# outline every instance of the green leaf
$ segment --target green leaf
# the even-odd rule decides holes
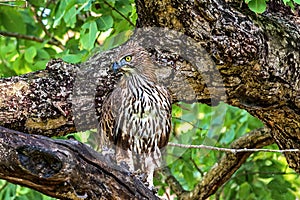
[[[32,46],[30,47],[29,48],[25,50],[24,56],[25,60],[29,63],[33,63],[33,60],[36,55],[37,55],[37,51],[35,47]]]
[[[281,0],[283,1],[285,5],[286,5],[292,0]]]
[[[17,10],[7,6],[8,7],[0,7],[1,21],[6,30],[11,32],[25,34],[26,32],[26,26],[24,22],[21,14]]]
[[[66,7],[64,8],[67,12],[68,11],[72,8],[75,7],[77,7],[76,4],[77,3],[79,2],[76,0],[65,0]]]
[[[126,17],[130,16],[128,14],[132,12],[132,8],[131,4],[129,4],[124,1],[116,1],[115,6],[116,9],[120,12]],[[113,13],[114,17],[122,19],[124,19],[124,17],[119,14],[119,13],[115,11],[111,12]]]
[[[136,13],[135,5],[133,4],[131,4],[132,7],[130,12],[131,12],[130,16],[129,17],[131,21],[131,22],[135,24],[138,18],[137,11]]]
[[[194,180],[192,170],[190,165],[184,165],[182,169],[182,171],[185,181],[190,184],[193,183]]]
[[[106,2],[110,4],[110,5],[114,5],[116,1],[117,0],[107,0]]]
[[[300,0],[293,0],[296,4],[300,4]]]
[[[264,0],[251,0],[248,4],[249,7],[251,11],[255,12],[256,13],[263,13],[266,9],[266,1]]]
[[[248,199],[248,195],[250,194],[250,185],[246,182],[245,182],[241,184],[240,187],[239,192],[238,190],[239,198],[242,199]]]
[[[234,140],[235,136],[235,132],[234,130],[235,126],[234,124],[230,127],[229,131],[228,131],[224,134],[219,142],[222,143],[229,144]]]
[[[32,71],[36,71],[45,69],[46,65],[48,62],[48,60],[41,60],[34,62],[32,66],[30,68]]]
[[[106,39],[101,47],[102,51],[104,51],[115,47],[120,45],[125,42],[129,39],[133,32],[131,30],[127,30],[127,31],[122,32],[111,36]]]
[[[90,0],[86,1],[84,1],[80,2],[84,4],[82,5],[80,5],[82,6],[78,8],[76,15],[83,9],[85,11],[89,11],[92,5],[92,2],[94,2],[94,0]]]
[[[88,21],[82,26],[83,30],[81,32],[80,42],[83,48],[89,50],[91,50],[94,46],[94,45],[96,38],[98,30],[97,29],[97,25],[95,21]]]
[[[98,27],[99,30],[105,31],[112,27],[113,25],[114,20],[113,19],[110,15],[105,15],[103,16],[102,16],[96,20]]]
[[[114,29],[118,31],[118,33],[125,31],[127,31],[131,29],[131,26],[128,21],[124,20],[123,20],[119,22],[114,24]]]
[[[57,12],[55,14],[55,19],[53,25],[54,28],[61,24],[61,20],[62,20],[66,11],[66,8],[67,4],[66,0],[61,0],[63,1],[60,1]]]
[[[64,20],[67,26],[73,28],[75,27],[76,19],[76,9],[75,7],[71,7],[65,14],[63,17]]]
[[[40,59],[48,59],[46,60],[50,59],[50,55],[49,54],[46,50],[42,49],[38,49],[37,52],[37,58]]]
[[[78,44],[79,40],[79,38],[77,39],[73,37],[74,38],[70,38],[65,45],[66,49],[67,49],[71,52],[69,53],[75,53],[79,52]]]
[[[68,26],[74,29],[77,18],[76,17],[84,8],[84,11],[88,11],[91,6],[91,2],[90,0],[82,3],[84,4],[77,8],[77,10],[75,4],[78,2],[75,0],[69,0],[67,3],[66,11],[63,18],[67,26]]]
[[[45,46],[44,50],[50,55],[50,57],[54,58],[55,56],[56,54],[57,56],[57,52],[52,48],[46,48]]]
[[[13,65],[13,69],[16,73],[18,75],[24,74],[29,72],[32,71],[31,68],[32,64],[27,62],[23,56],[22,54],[21,56],[20,56],[14,61]]]
[[[291,1],[287,2],[286,5],[289,5],[287,6],[291,7],[292,10],[295,10],[295,6],[293,2]]]
[[[2,43],[0,46],[0,56],[6,59],[6,60],[10,60],[10,56],[7,55],[11,54],[15,54],[13,55],[14,57],[16,53],[17,54],[16,48],[15,44],[11,43],[6,44]]]
[[[45,5],[46,1],[47,0],[28,0],[28,2],[32,5],[39,7],[43,7]]]
[[[71,63],[77,63],[81,62],[81,55],[79,54],[67,54],[69,55],[65,55],[61,58],[66,62]]]

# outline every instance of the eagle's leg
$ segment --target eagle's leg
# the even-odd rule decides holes
[[[161,164],[161,154],[160,149],[156,148],[154,152],[148,153],[144,153],[144,161],[143,172],[145,173],[146,177],[146,179],[149,185],[148,187],[151,189],[153,189],[154,188],[153,181],[154,170],[157,168],[159,168]]]
[[[134,172],[135,168],[134,170],[134,165],[132,153],[129,149],[125,150],[126,149],[118,148],[117,146],[116,151],[116,161],[118,165],[122,166],[126,165],[125,166],[129,168],[127,169],[131,172]]]

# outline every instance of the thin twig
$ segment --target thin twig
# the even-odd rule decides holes
[[[38,14],[35,7],[33,6],[31,6],[30,9],[34,15],[36,19],[40,25],[44,32],[50,39],[52,42],[58,44],[55,46],[57,46],[63,50],[64,50],[64,48],[63,44],[59,41],[48,31],[46,27],[43,23],[42,21],[42,17],[43,13],[46,8],[46,7],[43,10],[40,16]],[[50,1],[48,1],[46,6],[47,6],[50,4]]]
[[[9,0],[5,1],[0,1],[0,5],[3,6],[15,7],[22,8],[27,8],[28,4],[29,3],[25,0],[23,1],[24,3],[24,5],[20,6],[22,5],[17,5],[9,4],[9,2],[15,2],[15,0]]]
[[[52,2],[54,0],[51,0],[47,1],[47,2],[42,11],[41,10],[41,15],[39,16],[43,17],[45,11],[49,6]]]
[[[178,196],[181,195],[184,191],[184,190],[181,185],[178,181],[172,174],[169,168],[169,167],[165,166],[167,167],[162,168],[161,171],[166,177],[166,183],[170,186],[172,191],[176,193],[175,194]]]
[[[43,39],[38,37],[27,35],[17,33],[9,32],[0,31],[0,36],[4,36],[13,37],[21,39],[31,40],[36,42],[43,43],[47,40],[45,40]],[[63,49],[65,48],[62,46],[57,42],[49,40],[49,41],[46,42],[49,44],[54,45],[59,47]]]
[[[110,5],[107,1],[105,1],[103,2],[111,8],[111,9],[115,11],[127,21],[129,22],[131,26],[135,26],[126,16],[114,7]]]
[[[280,172],[282,171],[275,172],[277,171],[273,172],[269,172],[257,171],[252,172],[249,171],[245,172],[244,172],[236,175],[230,178],[233,179],[238,178],[243,176],[250,175],[273,175],[271,176],[276,175],[294,175],[299,176],[299,174],[295,172]]]
[[[194,145],[178,144],[169,142],[168,145],[171,146],[183,148],[203,149],[213,150],[227,152],[235,153],[248,152],[271,152],[276,153],[293,152],[300,152],[300,149],[286,149],[282,150],[264,149],[248,149],[246,148],[242,149],[238,149],[224,148],[211,146],[201,145]]]
[[[45,33],[45,34],[51,38],[52,37],[48,30],[47,29],[44,25],[42,21],[41,16],[38,15],[36,11],[36,8],[33,6],[31,6],[30,9],[34,15],[36,19]]]
[[[9,182],[5,181],[5,183],[0,187],[0,191],[1,191],[7,186]]]
[[[190,159],[194,166],[201,175],[203,178],[204,174],[204,173],[199,167],[196,163],[194,159],[190,158]]]
[[[180,121],[187,123],[193,127],[194,128],[201,130],[207,130],[209,129],[204,129],[199,126],[197,126],[193,123],[187,120],[177,117],[172,117],[172,119],[182,120]]]

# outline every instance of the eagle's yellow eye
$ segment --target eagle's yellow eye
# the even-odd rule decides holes
[[[130,62],[132,60],[132,56],[128,55],[129,56],[125,56],[125,58],[124,58],[126,62]]]

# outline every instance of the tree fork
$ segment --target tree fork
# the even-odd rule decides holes
[[[264,13],[257,16],[248,9],[247,5],[233,1],[228,3],[215,0],[203,1],[199,0],[182,3],[178,0],[170,0],[156,1],[152,0],[144,1],[137,0],[138,19],[137,23],[138,27],[154,26],[159,27],[167,27],[183,33],[201,43],[216,63],[222,77],[227,96],[227,103],[244,109],[261,120],[272,129],[272,135],[281,149],[300,149],[300,144],[300,54],[300,35],[299,12],[291,12],[289,8],[278,2],[269,2],[269,9]],[[290,167],[300,174],[300,153],[285,153]]]

